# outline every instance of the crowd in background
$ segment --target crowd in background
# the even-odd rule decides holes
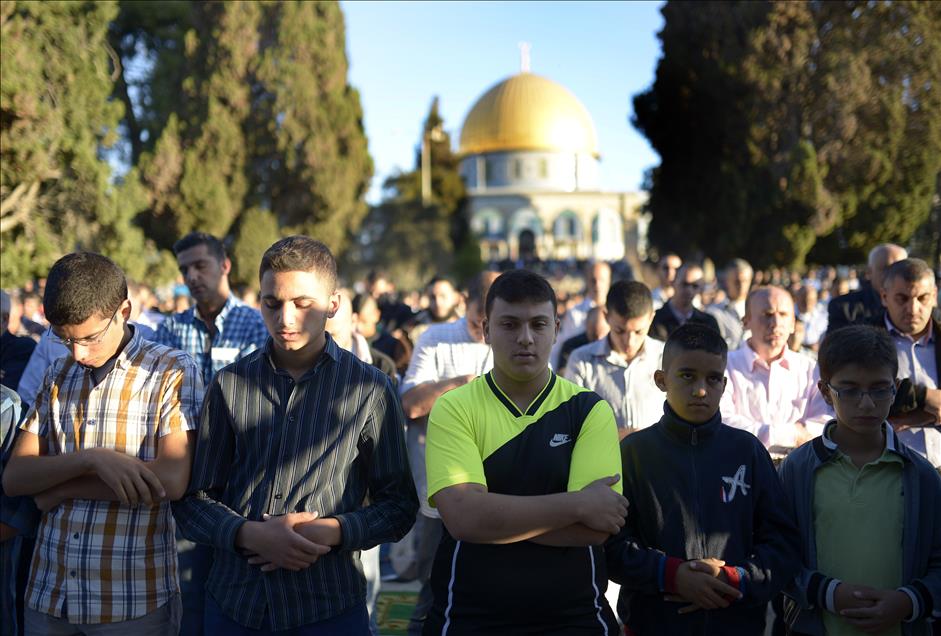
[[[543,273],[555,289],[560,330],[549,361],[556,373],[598,393],[612,405],[621,439],[655,422],[662,410],[663,398],[653,383],[653,373],[660,365],[664,341],[681,325],[700,323],[719,331],[729,348],[728,385],[722,406],[723,421],[754,433],[777,460],[821,432],[832,413],[817,390],[816,354],[825,335],[836,324],[866,323],[887,328],[899,339],[930,347],[932,354],[912,353],[905,379],[913,402],[895,415],[919,414],[937,422],[938,367],[923,362],[934,356],[936,334],[923,324],[907,331],[883,296],[888,280],[911,286],[931,272],[933,320],[937,320],[937,276],[897,246],[885,245],[874,249],[866,266],[810,267],[800,272],[777,267],[756,271],[743,259],[734,259],[717,270],[711,262],[684,262],[678,254],[667,253],[633,273],[627,263],[534,264],[529,268]],[[360,280],[339,280],[340,306],[326,326],[335,343],[386,374],[401,398],[410,466],[421,504],[417,522],[407,538],[392,547],[362,553],[371,610],[379,587],[380,553],[391,558],[400,577],[417,579],[423,584],[409,633],[419,633],[432,601],[428,578],[442,531],[440,516],[427,505],[424,458],[427,415],[438,396],[490,370],[493,358],[482,331],[487,291],[499,273],[485,272],[468,281],[455,282],[443,274],[433,277],[422,290],[403,290],[383,272],[375,271]],[[182,276],[175,285],[156,290],[137,282],[129,282],[130,322],[141,336],[186,352],[194,359],[207,388],[220,370],[264,346],[269,337],[258,310],[263,299],[255,288],[230,286],[227,278],[231,265],[220,242],[199,233],[185,238],[175,248]],[[47,366],[69,352],[52,334],[43,309],[45,278],[3,293],[2,384],[18,392],[25,410],[37,401]],[[201,633],[202,601],[202,590],[211,562],[210,552],[178,538],[183,586],[183,633]],[[917,427],[913,446],[936,466],[941,465],[941,444]]]

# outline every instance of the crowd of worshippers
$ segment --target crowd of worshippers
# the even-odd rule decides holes
[[[941,605],[941,392],[937,271],[898,245],[873,248],[863,273],[847,267],[757,271],[740,258],[719,269],[669,253],[633,272],[625,263],[550,264],[479,273],[466,282],[435,275],[422,290],[402,294],[388,275],[375,271],[359,281],[345,280],[327,246],[309,237],[293,236],[272,244],[258,265],[258,289],[230,286],[231,261],[218,238],[195,231],[173,245],[181,280],[165,294],[129,280],[110,259],[88,251],[66,255],[28,288],[1,292],[3,478],[0,560],[3,634],[215,634],[379,634],[377,601],[383,578],[418,582],[418,599],[407,625],[408,634],[930,634]]]

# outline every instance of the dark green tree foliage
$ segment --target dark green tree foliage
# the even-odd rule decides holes
[[[927,217],[941,162],[941,10],[936,3],[790,2],[694,3],[669,1],[664,7],[663,52],[652,89],[635,97],[635,126],[646,135],[663,160],[650,176],[651,240],[659,246],[688,253],[698,249],[721,262],[741,255],[762,266],[773,263],[799,265],[808,257],[819,262],[860,260],[871,246],[882,241],[905,242]]]
[[[194,3],[187,15],[193,27],[182,37],[186,74],[179,87],[184,99],[177,102],[151,152],[142,154],[142,173],[151,198],[151,209],[143,223],[164,245],[195,228],[228,237],[241,225],[239,219],[245,210],[255,208],[249,227],[259,224],[258,214],[269,213],[281,234],[305,233],[322,240],[335,251],[342,248],[348,233],[357,228],[367,210],[363,198],[372,173],[358,93],[348,83],[343,16],[337,3],[264,2]],[[162,75],[173,78],[176,59],[167,55],[169,70]],[[252,267],[236,265],[237,278],[253,271]],[[235,247],[235,253],[253,253],[254,247]],[[239,231],[236,241],[257,239]]]
[[[31,277],[42,276],[60,255],[78,249],[90,249],[109,255],[132,277],[144,278],[164,262],[131,220],[146,202],[132,172],[125,181],[111,182],[111,170],[100,153],[115,143],[123,105],[111,99],[114,64],[107,47],[107,30],[118,9],[114,3],[75,2],[63,3],[7,2],[0,3],[0,33],[2,37],[2,79],[0,83],[0,198],[0,240],[3,286],[20,284]]]
[[[444,122],[440,115],[438,100],[435,96],[422,127],[422,135],[416,150],[414,170],[393,175],[384,182],[384,202],[371,209],[363,226],[363,239],[345,256],[348,264],[360,273],[372,267],[384,268],[403,288],[419,288],[435,274],[446,274],[462,279],[480,269],[479,252],[477,260],[462,258],[462,247],[473,239],[460,212],[465,196],[465,188],[459,173],[459,157],[452,151],[450,136],[444,129]],[[422,146],[424,142],[430,157],[430,198],[422,202]]]

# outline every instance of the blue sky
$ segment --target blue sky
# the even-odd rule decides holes
[[[650,86],[661,50],[656,35],[663,23],[659,2],[410,2],[343,0],[351,82],[361,93],[370,151],[376,165],[369,202],[378,201],[382,180],[397,169],[411,169],[421,125],[434,95],[438,95],[446,127],[456,145],[461,125],[470,107],[490,86],[520,70],[519,42],[531,44],[532,71],[563,84],[579,98],[594,118],[602,157],[602,187],[606,190],[637,190],[646,169],[658,163],[658,156],[629,122],[632,96]]]

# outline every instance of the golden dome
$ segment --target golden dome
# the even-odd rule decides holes
[[[488,90],[473,106],[465,119],[461,132],[459,152],[464,155],[498,151],[539,150],[587,153],[598,156],[597,139],[593,122],[586,108],[568,89],[544,77],[524,72],[500,82]]]

